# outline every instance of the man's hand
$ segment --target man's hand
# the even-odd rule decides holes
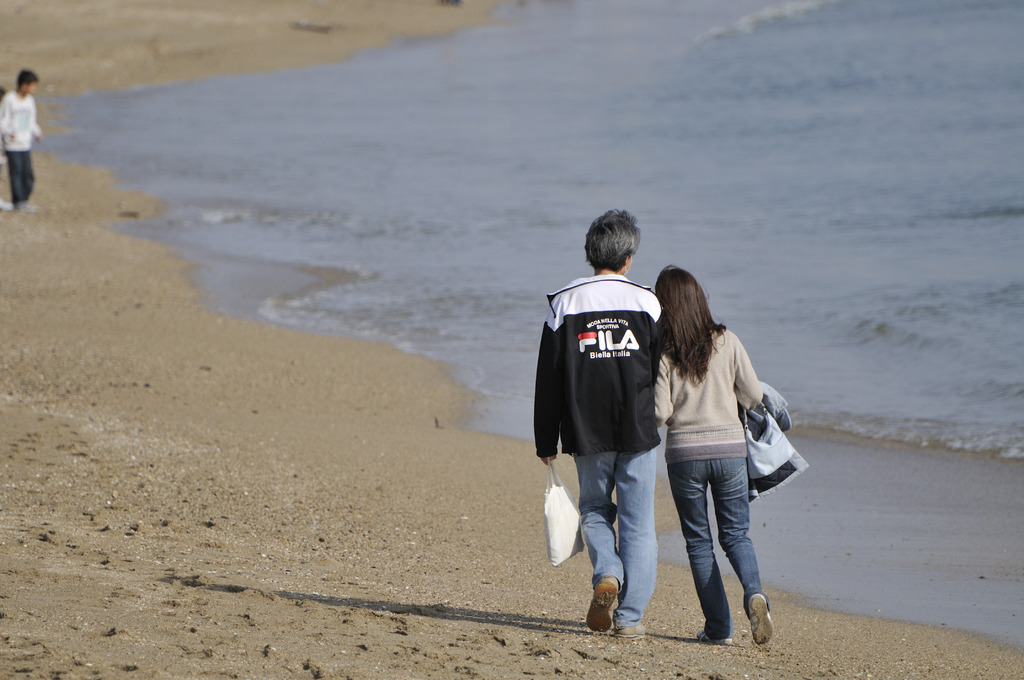
[[[541,458],[541,459],[546,466],[550,463],[548,462],[554,461],[557,457],[558,453],[554,455],[549,457]]]

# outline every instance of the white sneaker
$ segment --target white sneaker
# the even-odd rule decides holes
[[[0,211],[12,211],[14,207],[11,203],[1,200],[0,201]]]
[[[14,210],[21,212],[32,213],[36,213],[37,211],[36,207],[26,202],[22,202],[14,205]]]

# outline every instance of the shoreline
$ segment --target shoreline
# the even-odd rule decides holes
[[[263,315],[259,309],[265,304],[276,305],[324,288],[360,282],[364,279],[359,272],[342,268],[321,267],[226,256],[222,254],[173,244],[149,233],[152,229],[136,230],[125,228],[118,231],[129,236],[167,245],[192,265],[192,280],[205,295],[207,306],[220,313],[277,327],[315,333],[310,330],[280,323]],[[999,448],[981,449],[957,448],[937,442],[918,443],[906,440],[865,435],[851,431],[816,425],[804,425],[797,423],[788,434],[834,445],[846,445],[882,449],[897,454],[901,452],[947,455],[971,461],[989,461],[1012,465],[1024,465],[1024,457],[1008,454]],[[518,395],[498,394],[470,385],[471,380],[459,378],[459,382],[474,395],[473,406],[462,426],[479,432],[531,442],[524,429],[512,423],[529,423],[532,416],[532,400]],[[445,364],[458,374],[458,366],[426,354],[398,347],[401,351]],[[359,341],[366,338],[337,335]],[[506,414],[521,410],[518,418]]]
[[[7,577],[0,591],[5,634],[2,677],[185,676],[246,674],[440,677],[468,669],[483,677],[520,677],[523,672],[593,677],[640,673],[771,677],[871,673],[885,677],[1014,677],[1024,666],[1024,653],[968,634],[839,614],[800,606],[798,598],[772,591],[780,635],[768,648],[753,648],[737,620],[737,648],[713,649],[690,643],[698,621],[688,570],[665,564],[649,614],[649,639],[631,644],[587,633],[582,626],[589,567],[581,557],[554,572],[545,561],[539,510],[543,475],[523,442],[454,428],[470,396],[441,364],[369,342],[318,336],[212,313],[190,280],[190,267],[166,247],[111,230],[121,213],[156,214],[158,200],[119,190],[106,170],[58,163],[38,147],[39,215],[0,216],[0,309],[5,310],[0,352],[5,483],[0,493],[1,564]],[[658,532],[673,530],[671,504],[661,493]]]

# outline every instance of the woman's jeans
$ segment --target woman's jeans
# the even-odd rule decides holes
[[[748,535],[749,523],[748,478],[745,457],[721,459],[688,461],[668,464],[668,477],[680,520],[696,590],[705,618],[705,634],[712,639],[732,638],[732,623],[728,601],[714,552],[707,506],[706,490],[710,485],[718,528],[718,539],[743,587],[745,612],[751,596],[761,591],[759,572],[753,545]]]
[[[604,576],[615,576],[620,584],[618,607],[614,614],[614,624],[622,628],[640,623],[655,586],[657,566],[657,542],[654,518],[654,492],[657,469],[657,449],[638,453],[599,453],[574,457],[580,486],[579,506],[583,531],[593,568],[592,588]],[[615,531],[616,516],[618,520],[618,542]],[[614,489],[617,503],[611,501]]]

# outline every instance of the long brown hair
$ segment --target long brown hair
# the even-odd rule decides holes
[[[664,328],[662,338],[662,349],[682,376],[689,379],[695,384],[701,383],[706,376],[716,337],[727,329],[725,325],[717,323],[712,318],[705,293],[693,275],[671,264],[662,270],[655,285],[655,291],[664,309]]]

